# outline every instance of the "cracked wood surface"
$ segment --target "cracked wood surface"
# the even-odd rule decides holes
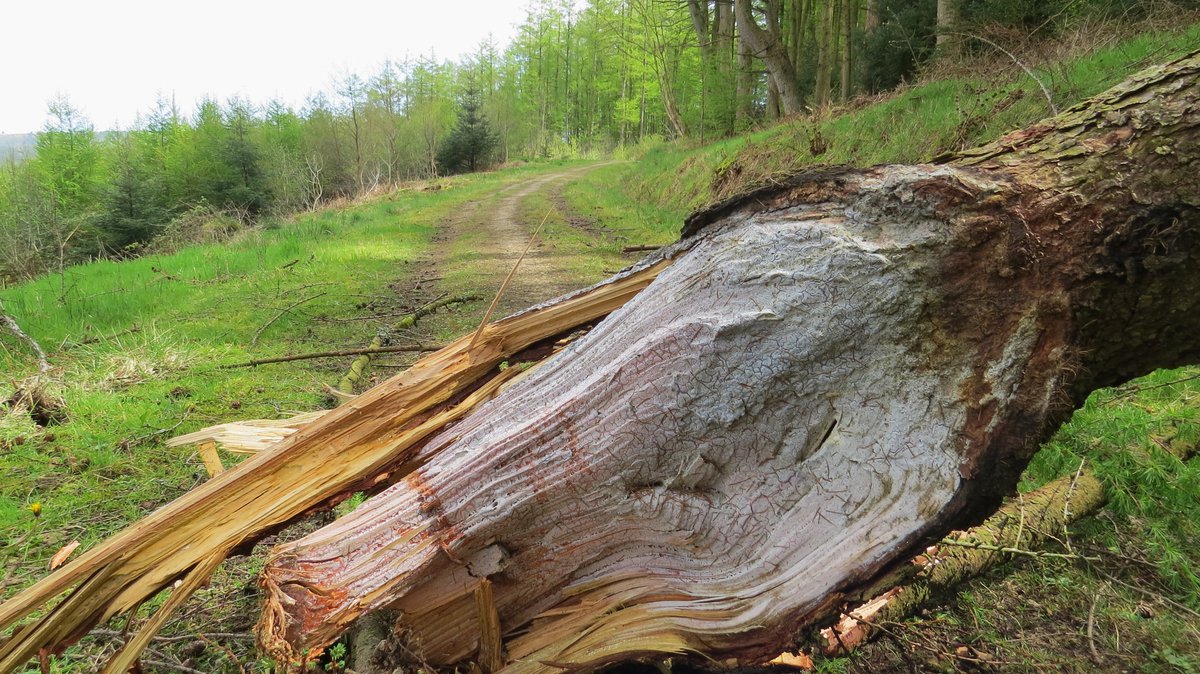
[[[473,656],[479,640],[473,590],[487,578],[506,638],[507,672],[552,672],[650,653],[689,653],[754,660],[778,652],[792,635],[932,535],[984,511],[1009,489],[1035,447],[1090,389],[1154,369],[1200,359],[1200,233],[1197,143],[1200,57],[1195,55],[1144,74],[1061,116],[942,165],[816,171],[691,218],[685,240],[664,254],[678,258],[646,290],[524,380],[423,446],[419,469],[335,524],[277,549],[263,576],[269,607],[259,637],[273,651],[291,658],[328,643],[360,614],[378,608],[398,609],[433,663],[453,663]]]

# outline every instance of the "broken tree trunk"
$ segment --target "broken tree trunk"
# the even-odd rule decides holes
[[[336,523],[275,550],[262,580],[267,595],[259,638],[272,652],[295,662],[320,649],[364,612],[397,609],[435,665],[476,657],[480,641],[478,587],[488,581],[504,640],[505,673],[554,672],[650,653],[692,653],[757,663],[779,651],[794,634],[935,535],[987,512],[1010,489],[1035,447],[1090,390],[1166,366],[1200,360],[1200,95],[1198,54],[1143,74],[1053,119],[937,165],[816,171],[715,207],[688,220],[685,240],[662,254],[676,259],[647,289],[533,374],[423,445],[408,476]]]
[[[1082,107],[944,165],[820,171],[715,208],[690,220],[686,239],[598,287],[494,323],[476,344],[466,337],[213,479],[0,605],[0,628],[38,613],[0,648],[0,671],[10,671],[183,579],[162,610],[173,610],[221,556],[354,491],[396,486],[307,540],[279,548],[264,577],[263,643],[283,656],[310,657],[356,616],[380,606],[400,609],[434,661],[473,656],[482,615],[504,635],[500,654],[490,638],[483,658],[512,672],[590,665],[639,653],[688,652],[753,659],[777,650],[793,631],[929,537],[984,509],[1009,488],[1034,445],[1084,391],[1143,371],[1198,358],[1196,144],[1198,55],[1139,77]],[[608,320],[530,373],[500,364],[548,354],[558,337],[615,311]],[[474,599],[484,577],[491,583],[491,607]]]
[[[191,572],[208,567],[213,559],[249,545],[306,513],[329,508],[357,491],[376,490],[409,471],[415,451],[433,432],[460,418],[523,373],[520,367],[498,368],[506,359],[533,359],[550,351],[557,337],[602,318],[645,288],[671,261],[642,262],[610,280],[547,305],[538,306],[488,325],[479,340],[464,337],[338,409],[325,412],[299,430],[290,431],[278,444],[247,459],[71,561],[37,583],[0,604],[0,630],[39,612],[36,618],[18,627],[10,638],[0,642],[0,672],[14,671],[40,652],[54,652],[79,639],[95,624],[132,610],[177,580],[201,577]],[[176,592],[190,592],[199,582],[178,587],[164,607],[177,608]],[[202,431],[195,440],[212,439]]]

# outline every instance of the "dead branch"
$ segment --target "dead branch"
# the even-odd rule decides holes
[[[258,339],[265,330],[286,314],[297,307],[327,294],[326,292],[321,292],[302,299],[292,303],[277,313],[270,319],[256,330],[250,342],[252,346],[257,344]]]
[[[393,326],[392,330],[400,330],[414,326],[419,319],[437,312],[439,309],[480,299],[478,295],[461,295],[453,297],[437,299],[405,315]],[[362,375],[371,360],[371,354],[376,352],[364,351],[353,362],[347,372],[340,380],[335,388],[343,394],[352,394]],[[367,349],[375,349],[382,348],[386,343],[388,336],[384,331],[379,331]]]
[[[49,363],[45,352],[37,341],[24,332],[16,321],[9,315],[4,306],[2,301],[0,301],[0,322],[19,339],[25,342],[34,353],[37,359],[38,369],[39,374],[43,374],[49,371],[51,367]]]
[[[289,355],[269,358],[256,359],[240,363],[221,365],[218,369],[229,369],[245,367],[253,367],[261,365],[311,359],[340,357],[365,354],[411,352],[433,352],[443,349],[445,345],[419,345],[407,345],[372,347]]]

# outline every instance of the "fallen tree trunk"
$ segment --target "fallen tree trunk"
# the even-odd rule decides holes
[[[464,338],[286,438],[85,554],[0,607],[0,626],[7,627],[74,590],[0,647],[0,671],[10,671],[183,578],[179,593],[198,585],[219,557],[354,491],[396,485],[310,538],[279,548],[264,575],[266,598],[260,638],[273,652],[296,663],[312,656],[359,615],[382,606],[401,610],[435,663],[473,656],[482,615],[505,636],[501,656],[488,638],[484,658],[514,672],[589,666],[642,653],[692,652],[757,661],[931,536],[986,510],[1007,490],[1035,445],[1086,390],[1198,357],[1197,136],[1199,56],[1137,78],[1084,106],[943,165],[814,172],[692,217],[685,239],[603,285],[490,325],[478,342]],[[615,311],[613,316],[526,376],[501,362],[537,345],[534,361],[560,336]],[[475,600],[483,579],[490,581],[492,607]]]
[[[366,611],[399,609],[430,662],[447,664],[474,657],[481,641],[476,589],[487,580],[505,640],[505,672],[554,672],[650,653],[692,653],[756,663],[778,652],[798,629],[823,615],[934,535],[987,512],[1010,489],[1035,447],[1090,390],[1153,370],[1200,359],[1200,144],[1200,54],[1144,74],[1062,115],[939,165],[817,171],[718,206],[688,220],[683,254],[653,284],[566,351],[422,448],[417,467],[400,482],[324,530],[277,548],[262,578],[267,594],[259,638],[271,651],[294,662],[320,649]]]

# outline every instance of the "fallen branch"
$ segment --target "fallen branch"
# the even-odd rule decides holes
[[[433,352],[443,349],[446,345],[419,345],[411,345],[372,347],[289,355],[269,358],[256,359],[240,363],[221,365],[218,369],[229,369],[245,367],[252,367],[260,365],[323,358],[340,357],[365,354],[411,352]]]
[[[19,325],[7,312],[1,300],[0,302],[0,323],[2,323],[19,339],[25,342],[34,353],[37,359],[39,374],[43,374],[49,371],[51,367],[49,363],[45,352],[37,341],[24,332]]]
[[[391,330],[400,330],[415,326],[416,322],[421,318],[434,313],[442,308],[479,299],[479,295],[461,295],[448,298],[435,300],[405,315],[393,326]],[[370,356],[379,351],[364,351],[353,362],[347,372],[340,380],[335,388],[345,394],[353,394],[355,388],[371,360]],[[379,331],[367,349],[378,349],[383,347],[386,341],[386,333]]]
[[[251,340],[251,345],[256,345],[259,338],[264,331],[282,317],[293,309],[301,305],[328,294],[325,292],[321,292],[294,302],[278,312],[270,319],[256,330]]]
[[[621,253],[635,253],[653,251],[663,247],[660,245],[628,245],[621,248]]]

